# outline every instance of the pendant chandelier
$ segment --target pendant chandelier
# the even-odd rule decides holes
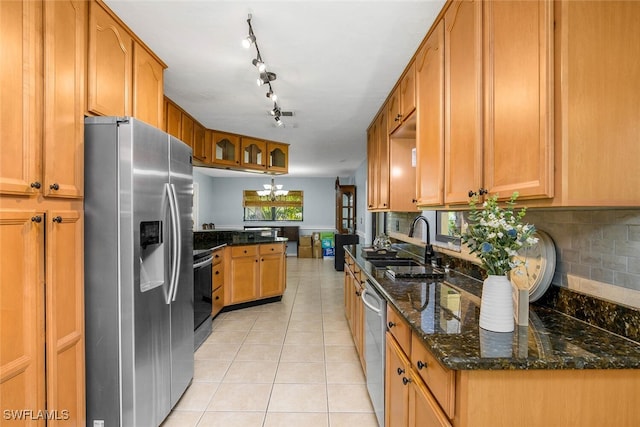
[[[257,190],[257,194],[262,197],[268,197],[270,201],[275,201],[277,197],[284,196],[288,195],[288,190],[282,190],[283,185],[276,185],[273,177],[271,180],[271,184],[263,184],[264,190]]]

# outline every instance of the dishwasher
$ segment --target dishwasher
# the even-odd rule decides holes
[[[386,321],[386,300],[380,295],[371,282],[367,280],[365,287],[361,293],[361,297],[364,307],[364,339],[367,389],[380,427],[384,427],[385,423],[384,402],[385,394],[384,374],[385,368],[385,343]]]

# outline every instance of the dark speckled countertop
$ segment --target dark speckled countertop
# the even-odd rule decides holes
[[[194,250],[208,249],[224,245],[233,246],[286,242],[289,240],[284,237],[274,237],[269,232],[265,233],[259,230],[210,230],[208,231],[197,231],[193,233],[193,246]]]
[[[529,327],[517,327],[513,333],[496,333],[483,330],[478,326],[480,299],[482,288],[482,282],[451,270],[447,272],[443,280],[425,279],[392,279],[386,276],[383,269],[377,268],[362,256],[362,245],[345,246],[345,250],[352,255],[365,274],[393,308],[407,320],[413,330],[442,365],[454,370],[489,369],[640,369],[640,344],[546,307],[535,305],[529,307]]]

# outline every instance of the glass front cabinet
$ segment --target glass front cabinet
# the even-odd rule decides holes
[[[241,141],[242,152],[241,165],[246,168],[266,170],[266,141],[256,139],[242,136]]]
[[[224,133],[215,131],[207,131],[207,139],[206,143],[207,151],[206,158],[212,160],[210,161],[215,165],[240,167],[240,136],[233,134]]]
[[[336,182],[336,230],[341,234],[353,234],[356,230],[356,185],[340,185]]]
[[[269,155],[268,166],[268,172],[273,173],[288,173],[288,146],[287,144],[272,142],[268,142],[267,147]]]

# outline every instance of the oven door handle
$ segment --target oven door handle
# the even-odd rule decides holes
[[[365,295],[367,294],[367,290],[368,289],[364,288],[361,293],[361,298],[364,305],[371,310],[377,314],[381,314],[382,310],[379,308],[373,306],[366,300]]]
[[[197,262],[199,263],[194,263],[193,266],[194,270],[198,268],[207,266],[208,265],[212,264],[213,256],[209,256],[202,261]]]

